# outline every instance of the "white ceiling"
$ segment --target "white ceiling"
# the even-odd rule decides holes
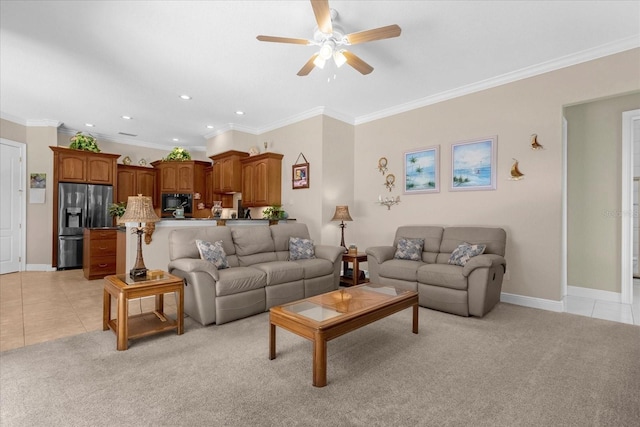
[[[356,124],[460,94],[640,46],[640,1],[330,1],[330,6],[339,12],[338,21],[348,33],[393,24],[402,27],[401,37],[351,46],[350,50],[375,68],[372,74],[363,76],[350,67],[315,69],[306,78],[295,75],[318,48],[311,46],[258,42],[258,34],[312,39],[316,20],[308,0],[278,1],[0,1],[0,110],[2,117],[27,124],[47,120],[62,122],[65,129],[86,131],[109,140],[162,148],[180,145],[203,150],[206,138],[232,128],[257,134],[320,112]],[[181,93],[193,96],[189,102],[178,99]],[[122,120],[121,115],[133,116],[133,121]],[[138,135],[124,138],[119,132]],[[244,116],[235,115],[236,110],[246,111]]]

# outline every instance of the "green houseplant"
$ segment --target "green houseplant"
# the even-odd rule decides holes
[[[70,143],[69,148],[74,149],[94,152],[99,154],[100,150],[97,144],[97,139],[93,136],[89,134],[84,134],[79,131],[70,139],[71,145]]]
[[[175,147],[166,157],[161,160],[166,161],[186,161],[191,160],[191,156],[189,152],[183,148],[181,147]]]
[[[273,205],[268,207],[262,211],[264,218],[269,219],[279,219],[283,218],[284,212],[281,205]]]
[[[113,217],[119,217],[123,216],[126,210],[126,207],[127,203],[125,202],[118,202],[116,203],[112,203],[108,208],[108,213]]]

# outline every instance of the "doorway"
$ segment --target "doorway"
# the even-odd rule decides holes
[[[17,142],[4,139],[0,139],[0,198],[3,202],[3,207],[0,216],[0,274],[23,271],[25,266],[26,228],[21,225],[26,223],[25,173],[26,157],[26,145]]]
[[[622,244],[621,253],[621,302],[628,304],[633,303],[633,279],[638,273],[638,258],[640,254],[640,226],[638,219],[639,184],[635,177],[640,178],[640,109],[623,112],[622,118],[622,174],[621,178],[622,198],[622,235],[621,240]]]

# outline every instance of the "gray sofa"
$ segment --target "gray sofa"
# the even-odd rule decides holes
[[[397,287],[419,291],[419,304],[425,307],[464,316],[483,316],[491,310],[500,299],[502,282],[506,267],[505,255],[506,231],[500,228],[469,227],[415,226],[400,226],[396,232],[393,245],[366,248],[370,281],[375,283],[393,285]],[[420,260],[394,259],[400,238],[424,238],[424,245]],[[461,243],[486,244],[485,253],[470,258],[464,266],[448,264],[451,255]]]
[[[203,325],[214,323],[221,324],[263,312],[274,306],[338,289],[343,248],[338,246],[314,245],[315,258],[289,261],[289,237],[310,238],[306,224],[291,223],[270,226],[206,227],[194,227],[172,230],[169,235],[169,249],[170,261],[168,268],[170,273],[185,279],[184,312]],[[217,269],[214,264],[201,258],[196,243],[197,239],[209,242],[221,241],[230,268]]]

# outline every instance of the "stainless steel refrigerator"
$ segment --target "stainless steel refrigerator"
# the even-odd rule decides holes
[[[112,226],[112,219],[108,213],[108,207],[113,201],[113,186],[100,185],[65,183],[59,183],[59,197],[58,252],[57,269],[82,268],[83,248],[83,228],[107,227]]]

